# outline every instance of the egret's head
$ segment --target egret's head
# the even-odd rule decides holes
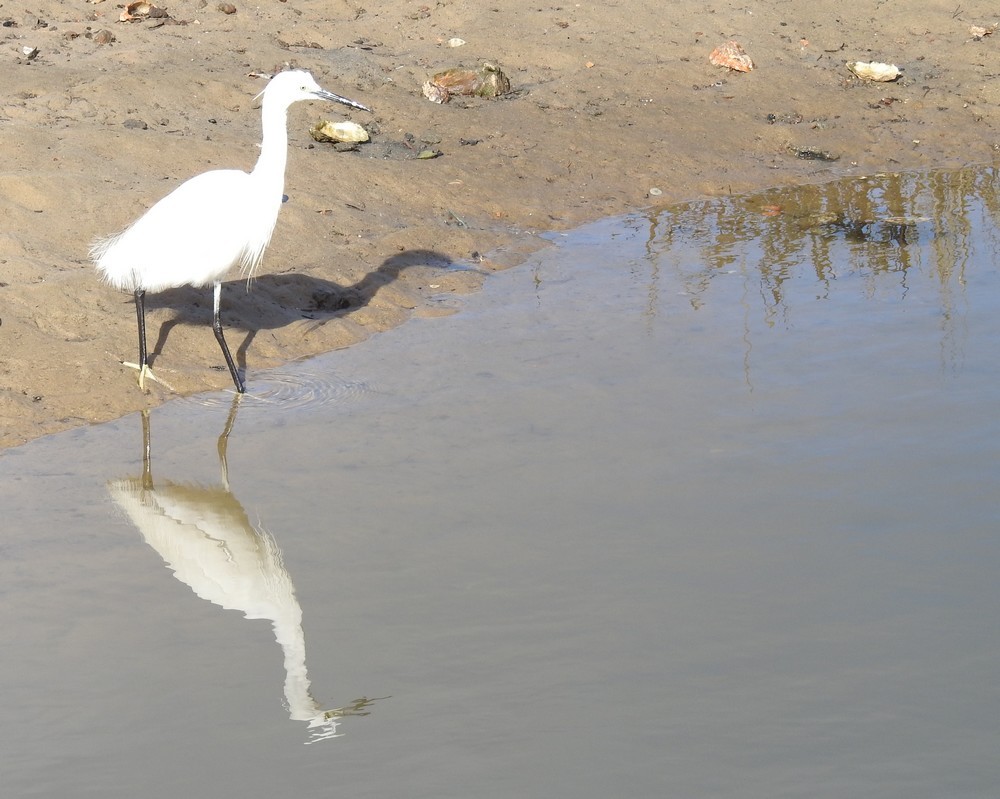
[[[272,78],[261,94],[266,99],[272,99],[286,106],[298,101],[324,99],[344,104],[361,110],[370,111],[366,106],[349,99],[325,90],[319,86],[310,73],[302,70],[293,70],[279,73]]]

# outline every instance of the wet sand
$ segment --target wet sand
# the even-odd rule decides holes
[[[225,14],[214,1],[164,3],[169,18],[121,24],[116,5],[6,2],[0,9],[4,81],[0,101],[0,268],[0,446],[11,446],[69,427],[111,419],[175,396],[157,384],[140,393],[133,372],[118,363],[135,357],[135,323],[131,297],[99,284],[86,255],[93,238],[118,231],[185,178],[212,168],[252,168],[259,139],[258,76],[292,66],[311,70],[323,86],[373,107],[374,115],[348,115],[372,129],[373,142],[346,154],[312,141],[307,130],[319,117],[340,119],[345,108],[303,103],[292,108],[285,204],[261,271],[248,293],[237,275],[224,289],[223,316],[231,346],[253,385],[254,371],[351,344],[419,314],[443,313],[436,296],[475,290],[492,270],[515,265],[545,242],[536,235],[639,207],[880,171],[992,163],[1000,140],[1000,88],[990,71],[1000,39],[972,37],[969,26],[993,23],[991,6],[922,2],[849,8],[827,0],[798,5],[678,2],[543,6],[515,0],[499,5],[389,1],[369,9],[354,1],[291,0],[243,6]],[[232,385],[210,330],[211,291],[183,288],[149,298],[148,328],[154,368],[182,394]],[[440,106],[422,97],[421,84],[441,69],[497,62],[511,80],[513,93],[502,99],[459,98]],[[732,38],[741,42],[757,65],[750,74],[728,73],[707,61],[712,48]],[[863,83],[844,68],[853,60],[892,62],[904,70],[895,83]],[[421,149],[440,150],[437,159],[416,159]],[[835,160],[801,158],[812,152]]]

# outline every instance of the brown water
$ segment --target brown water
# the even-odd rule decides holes
[[[180,401],[151,413],[146,474],[141,418],[44,439],[1,456],[0,615],[0,779],[5,797],[339,796],[371,797],[994,797],[1000,776],[998,461],[1000,294],[997,176],[987,170],[880,177],[611,219],[567,236],[529,265],[492,277],[481,295],[456,301],[461,314],[419,322],[275,375],[249,375],[251,391],[231,416],[227,394]],[[215,446],[229,419],[227,474]]]

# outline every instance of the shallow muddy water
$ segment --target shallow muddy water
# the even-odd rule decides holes
[[[997,177],[989,170],[883,176],[637,214],[580,229],[525,266],[491,277],[481,295],[455,300],[456,316],[416,321],[344,351],[247,380],[251,393],[233,410],[225,393],[180,400],[140,417],[44,439],[0,456],[2,619],[0,763],[4,796],[126,797],[328,795],[387,797],[988,797],[1000,782],[997,606],[1000,294]],[[229,424],[227,474],[221,467],[216,441]]]

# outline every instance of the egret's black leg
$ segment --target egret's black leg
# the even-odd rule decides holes
[[[134,364],[122,361],[122,365],[137,369],[139,373],[138,381],[140,389],[144,391],[144,382],[147,377],[152,380],[160,383],[172,391],[172,387],[164,381],[156,377],[148,366],[147,357],[144,299],[146,292],[142,289],[135,289],[134,294],[138,327],[139,349],[139,356],[138,363]]]
[[[220,316],[221,282],[215,282],[214,288],[213,331],[222,351],[236,388],[237,392],[241,394],[245,392],[245,387],[243,379],[240,376],[224,337]]]
[[[147,363],[146,334],[145,326],[144,303],[145,291],[137,288],[134,292],[134,296],[137,318],[138,329],[139,349],[138,367],[141,371],[145,370]]]

